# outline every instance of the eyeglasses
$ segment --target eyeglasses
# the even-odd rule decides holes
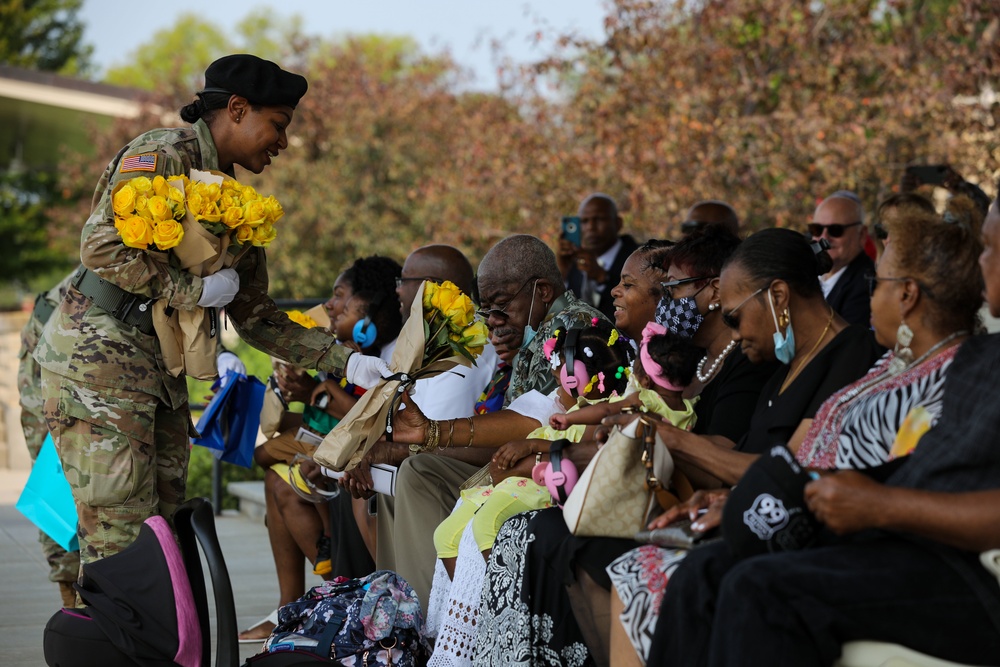
[[[494,308],[477,310],[476,313],[484,322],[489,320],[492,317],[501,321],[506,321],[509,317],[507,310],[510,306],[517,298],[527,285],[533,281],[537,281],[539,278],[534,277],[527,279],[508,301],[502,305],[494,304]]]
[[[441,279],[433,277],[427,276],[421,277],[399,277],[395,278],[395,283],[397,288],[402,288],[404,282],[413,281],[429,281],[435,283],[440,283]]]
[[[918,288],[929,296],[932,296],[931,289],[921,282],[915,279],[908,277],[883,277],[870,273],[865,275],[865,278],[868,283],[869,289],[869,296],[872,297],[879,281],[902,282],[913,281],[918,287]]]
[[[722,321],[729,329],[738,330],[740,325],[740,320],[734,316],[746,303],[766,290],[770,286],[768,285],[760,288],[751,294],[741,302],[737,306],[721,316]]]
[[[664,294],[670,298],[672,298],[672,290],[674,287],[686,284],[703,280],[708,280],[716,278],[718,276],[704,276],[700,277],[693,277],[663,282],[659,283]]]
[[[811,235],[818,238],[825,232],[831,238],[838,238],[842,237],[847,229],[864,224],[859,221],[848,224],[836,224],[824,225],[817,223],[808,223],[807,228]]]

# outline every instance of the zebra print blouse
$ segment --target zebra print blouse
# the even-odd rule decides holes
[[[891,451],[897,433],[912,408],[921,407],[929,413],[933,426],[941,412],[945,377],[960,345],[954,345],[893,377],[887,374],[887,367],[894,355],[888,351],[864,377],[834,394],[820,407],[797,453],[798,462],[808,467],[822,469],[863,469],[878,466],[894,458]]]

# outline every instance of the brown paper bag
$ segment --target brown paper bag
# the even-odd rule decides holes
[[[314,459],[322,465],[339,472],[354,468],[386,431],[387,418],[392,406],[392,400],[402,383],[398,381],[383,380],[364,394],[347,414],[327,435],[314,454]],[[450,370],[457,365],[471,366],[472,362],[460,355],[448,357],[421,368],[425,343],[422,301],[424,288],[422,284],[414,298],[410,313],[400,333],[389,366],[393,373],[419,374],[420,378],[431,377]]]

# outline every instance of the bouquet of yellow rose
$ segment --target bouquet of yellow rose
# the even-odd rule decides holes
[[[397,341],[389,367],[394,374],[367,391],[341,421],[327,435],[314,454],[314,459],[321,464],[338,472],[355,467],[383,434],[391,432],[391,415],[403,392],[417,380],[448,372],[457,366],[470,367],[481,353],[488,340],[488,331],[484,323],[475,319],[475,307],[472,301],[453,284],[447,281],[439,285],[425,281],[418,291]]]
[[[267,247],[276,237],[274,225],[283,215],[282,207],[273,196],[267,197],[223,174],[192,169],[190,176],[156,177],[135,177],[117,184],[111,197],[116,229],[124,245],[152,252],[171,253],[163,261],[176,262],[182,269],[203,277],[235,264],[251,246]],[[217,376],[215,357],[217,321],[214,308],[173,309],[160,299],[152,304],[153,322],[167,372],[174,377],[184,373],[198,379],[211,379]]]

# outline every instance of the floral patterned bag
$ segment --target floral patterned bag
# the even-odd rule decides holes
[[[425,664],[431,652],[421,634],[423,621],[417,596],[407,582],[392,571],[381,570],[359,579],[338,578],[311,589],[302,598],[279,609],[277,626],[264,644],[264,653],[248,660],[246,665],[295,664],[287,660],[297,653],[307,663],[306,654],[313,656],[317,662],[328,661],[347,666],[392,666],[411,667]]]

